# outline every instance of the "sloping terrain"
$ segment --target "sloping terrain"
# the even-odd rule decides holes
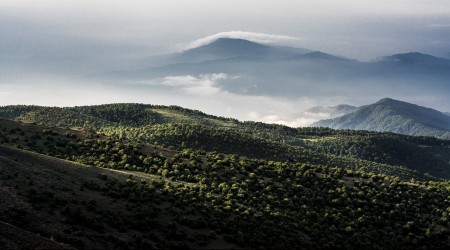
[[[414,137],[383,133],[308,128],[298,129],[209,116],[200,112],[181,108],[134,104],[115,104],[67,108],[12,106],[0,108],[1,114],[18,120],[0,119],[0,194],[1,206],[0,221],[17,228],[18,236],[14,239],[5,231],[1,237],[10,246],[27,247],[18,241],[29,233],[32,246],[50,241],[79,249],[166,249],[170,248],[217,249],[242,248],[350,249],[411,248],[445,249],[449,247],[449,189],[447,178],[449,141],[426,137]]]
[[[380,173],[404,171],[393,166],[401,166],[423,174],[428,173],[439,178],[450,178],[449,157],[449,141],[430,138],[417,138],[393,134],[358,131],[338,131],[322,128],[291,128],[283,126],[251,122],[242,122],[232,119],[207,115],[199,111],[185,109],[173,106],[169,107],[139,104],[110,104],[106,105],[67,108],[56,108],[32,106],[12,106],[0,107],[0,115],[21,121],[19,128],[27,123],[33,133],[42,132],[41,126],[56,126],[73,129],[59,130],[60,140],[47,141],[48,134],[37,140],[37,146],[32,145],[20,134],[25,132],[14,130],[16,125],[7,120],[2,120],[5,126],[3,134],[19,141],[23,147],[39,152],[45,152],[44,143],[54,145],[59,143],[66,147],[67,141],[76,142],[76,137],[88,137],[93,138],[102,135],[118,140],[125,139],[135,143],[145,143],[174,148],[181,150],[187,148],[198,150],[213,151],[269,160],[310,162],[317,164],[332,164],[343,167],[352,168],[362,167],[369,171]],[[54,152],[54,156],[61,155],[71,156],[78,155],[78,151],[63,149]],[[442,153],[437,154],[433,152],[434,148]],[[367,162],[362,165],[358,162],[362,160]],[[14,144],[14,140],[9,140],[9,144]],[[30,123],[38,124],[37,128]],[[69,138],[64,134],[72,134]],[[80,131],[82,127],[84,136]]]
[[[368,175],[361,172],[344,172],[337,168],[319,167],[308,165],[291,165],[231,158],[218,155],[206,156],[209,162],[214,158],[215,163],[208,163],[204,172],[196,172],[205,178],[192,184],[174,181],[182,177],[162,172],[160,177],[123,170],[115,171],[82,165],[16,149],[0,146],[0,167],[2,211],[0,219],[19,228],[17,238],[25,237],[28,233],[22,230],[78,248],[87,249],[110,248],[128,249],[139,248],[216,248],[256,247],[277,248],[281,245],[290,248],[323,249],[332,244],[339,248],[376,246],[406,248],[418,245],[445,249],[449,233],[444,214],[440,215],[438,208],[445,208],[448,204],[444,197],[450,194],[440,183],[398,182],[398,178],[381,175]],[[19,247],[38,244],[42,240],[29,237],[27,243],[18,243]],[[372,233],[373,230],[390,233],[390,238],[380,238]],[[430,224],[431,214],[443,219]],[[210,180],[217,180],[221,185],[215,184]],[[9,232],[1,238],[8,239]],[[359,240],[352,237],[357,232]],[[259,193],[260,188],[265,188],[265,192]],[[336,222],[337,216],[345,216]]]
[[[354,112],[343,116],[332,119],[324,120],[312,124],[312,126],[320,126],[329,127],[335,129],[342,129],[365,130],[383,132],[392,132],[396,133],[420,136],[432,136],[446,139],[450,138],[450,117],[449,117],[438,111],[420,106],[386,98],[379,101],[377,103],[365,106]]]
[[[60,249],[75,249],[70,246],[58,243],[53,240],[46,238],[22,229],[14,226],[8,223],[0,222],[0,248],[5,249]]]
[[[157,177],[143,173],[124,171],[116,171],[92,167],[8,147],[0,146],[0,190],[1,210],[0,237],[6,249],[57,249],[70,248],[68,245],[82,249],[124,248],[128,249],[141,248],[166,248],[183,242],[183,246],[200,247],[206,244],[173,238],[170,226],[176,224],[174,216],[180,214],[169,200],[161,196],[160,191],[152,190],[151,185],[164,185],[165,181]],[[186,225],[178,230],[186,237],[192,234],[202,235],[209,232],[205,226],[202,230],[191,229]],[[222,241],[220,235],[211,240],[211,246],[220,248],[220,243],[230,248],[233,244]],[[196,217],[196,212],[191,211],[190,216]],[[180,185],[179,181],[173,185]],[[66,245],[61,245],[58,241]]]

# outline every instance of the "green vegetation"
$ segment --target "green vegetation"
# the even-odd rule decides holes
[[[28,106],[14,106],[0,107],[0,124],[0,149],[0,198],[14,196],[14,206],[3,210],[0,220],[76,248],[189,248],[386,249],[445,249],[449,247],[450,189],[450,142],[428,137],[417,137],[362,131],[338,131],[322,128],[292,128],[209,116],[203,113],[172,106],[168,107],[137,104],[113,104],[98,106],[63,108]],[[42,221],[55,222],[54,228],[41,225]]]

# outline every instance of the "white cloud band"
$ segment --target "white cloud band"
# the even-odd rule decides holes
[[[280,43],[290,42],[300,40],[297,38],[288,36],[272,34],[259,33],[240,31],[232,31],[228,32],[222,32],[199,39],[192,42],[186,45],[180,45],[181,49],[190,49],[202,46],[213,42],[218,39],[223,38],[228,38],[243,39],[259,43],[267,44]]]

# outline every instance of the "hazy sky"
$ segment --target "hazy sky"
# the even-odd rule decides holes
[[[126,1],[112,0],[0,0],[0,105],[23,103],[49,105],[74,105],[131,101],[160,104],[174,104],[195,108],[215,114],[233,116],[244,119],[275,121],[298,111],[298,106],[309,107],[317,104],[333,105],[342,100],[336,97],[314,100],[304,97],[294,101],[267,97],[248,97],[222,92],[220,98],[192,96],[189,92],[156,92],[146,87],[147,92],[108,88],[91,81],[80,80],[81,76],[101,71],[127,69],[130,60],[166,53],[197,46],[218,37],[238,36],[260,42],[288,45],[312,49],[361,60],[371,60],[381,56],[411,51],[418,51],[444,57],[450,53],[450,1],[446,0],[280,0],[276,1],[254,0],[229,0],[225,1],[207,0],[130,0]],[[162,82],[186,81],[185,86],[197,81],[201,84],[218,80],[213,76],[167,76]],[[354,100],[354,104],[363,104],[364,100]],[[297,118],[290,116],[291,122]],[[228,103],[234,101],[234,106]]]
[[[33,50],[58,53],[67,48],[75,49],[81,42],[84,48],[77,48],[74,55],[80,50],[95,53],[123,53],[137,55],[166,52],[178,48],[179,44],[188,43],[199,38],[225,31],[245,31],[288,36],[299,39],[288,42],[304,47],[360,59],[367,59],[398,52],[421,51],[437,55],[450,52],[450,1],[446,0],[302,0],[282,0],[276,1],[254,0],[237,1],[191,0],[187,1],[171,0],[131,0],[127,1],[113,0],[38,0],[1,0],[0,5],[0,23],[2,54],[7,50],[11,53],[29,53]]]

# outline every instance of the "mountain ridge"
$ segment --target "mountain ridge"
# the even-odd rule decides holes
[[[412,135],[433,136],[443,138],[450,138],[450,118],[439,111],[413,104],[388,98],[384,98],[373,104],[363,106],[356,111],[337,118],[318,121],[312,124],[312,126],[323,126],[338,129],[348,129],[365,130],[383,132],[391,132]]]
[[[401,53],[383,57],[382,61],[383,60],[391,62],[404,64],[419,65],[444,65],[449,66],[450,64],[450,60],[443,58],[417,52],[408,52],[406,53]]]
[[[215,83],[224,90],[238,95],[258,95],[296,99],[303,96],[346,96],[350,98],[369,95],[384,96],[387,90],[397,93],[403,93],[406,86],[411,94],[420,95],[432,95],[437,92],[444,93],[447,89],[447,80],[450,76],[450,64],[444,59],[414,52],[387,56],[388,59],[373,61],[361,61],[314,50],[304,50],[298,51],[294,48],[260,44],[241,39],[220,39],[212,43],[179,53],[167,55],[162,58],[153,58],[152,62],[144,63],[132,70],[104,73],[107,80],[123,84],[123,80],[132,82],[152,79],[156,81],[168,76],[197,76],[221,73],[238,77],[232,80]],[[410,57],[414,58],[413,63],[408,61]],[[399,57],[404,63],[394,59]],[[444,99],[443,103],[448,104]]]
[[[450,76],[450,64],[444,59],[414,52],[387,56],[392,58],[383,60],[369,61],[362,61],[313,50],[305,50],[267,44],[261,44],[242,39],[235,39],[223,38],[199,47],[181,52],[148,59],[132,69],[108,72],[93,76],[97,79],[113,82],[120,85],[135,84],[140,84],[145,81],[159,82],[166,77],[179,76],[188,76],[199,77],[203,75],[223,73],[234,77],[225,81],[214,82],[218,87],[231,93],[241,95],[280,97],[290,99],[296,99],[306,96],[346,96],[350,98],[357,98],[361,96],[384,96],[387,91],[391,91],[401,97],[407,87],[409,95],[421,95],[434,96],[438,93],[445,93],[448,89],[448,80]],[[415,58],[412,63],[395,61],[397,57],[404,61],[410,57]],[[450,101],[440,96],[442,105],[449,105]]]
[[[210,42],[210,43],[176,53],[167,55],[170,64],[177,63],[199,63],[214,60],[224,60],[237,57],[246,58],[244,57],[263,59],[278,59],[291,56],[298,54],[302,54],[312,52],[308,49],[284,46],[276,46],[263,44],[244,39],[234,38],[219,38]]]

